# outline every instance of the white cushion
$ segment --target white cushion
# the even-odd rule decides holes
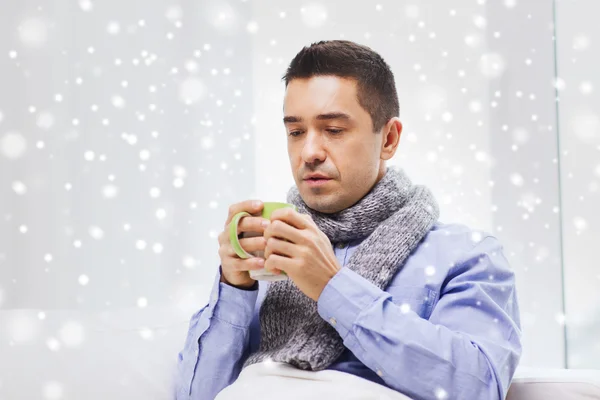
[[[600,370],[582,370],[548,369],[530,368],[524,367],[518,369],[513,380],[506,399],[509,400],[583,400],[600,399]]]
[[[0,310],[0,399],[78,399],[95,400],[116,399],[173,400],[173,377],[176,370],[177,354],[183,347],[190,317],[189,313],[181,313],[175,308],[158,308],[148,307],[113,310],[109,312],[95,312],[87,310],[44,310],[43,319],[39,319],[39,310]]]

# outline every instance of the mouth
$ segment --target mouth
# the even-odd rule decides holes
[[[313,177],[311,178],[305,179],[304,181],[307,185],[312,187],[317,186],[321,186],[326,184],[333,179],[328,178],[318,177]]]

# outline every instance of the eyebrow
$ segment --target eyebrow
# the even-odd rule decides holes
[[[352,119],[348,114],[341,112],[333,112],[329,113],[316,115],[316,120],[329,120],[340,119],[348,121]],[[285,116],[283,119],[284,124],[291,123],[298,123],[303,121],[302,117],[294,116]]]

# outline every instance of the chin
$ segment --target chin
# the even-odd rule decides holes
[[[326,214],[332,214],[342,210],[344,208],[340,206],[339,199],[335,198],[331,195],[315,195],[311,193],[310,195],[306,196],[302,196],[307,206],[316,211]]]

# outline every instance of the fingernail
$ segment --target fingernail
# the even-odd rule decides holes
[[[264,259],[260,258],[259,258],[257,262],[257,263],[259,266],[263,266],[265,261]]]
[[[255,201],[254,200],[253,205],[255,208],[259,208],[261,205],[261,201]]]
[[[264,227],[268,227],[270,225],[270,221],[265,219],[265,220],[262,221],[262,226]]]

